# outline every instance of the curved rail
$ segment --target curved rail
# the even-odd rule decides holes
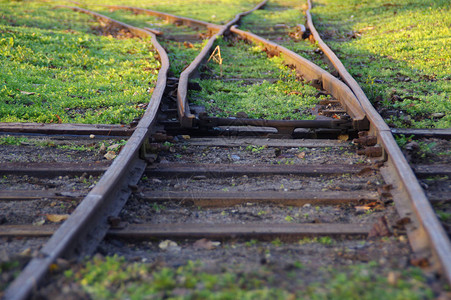
[[[359,130],[362,130],[368,127],[366,116],[361,106],[352,92],[345,84],[324,70],[313,63],[290,50],[282,46],[267,40],[257,35],[236,28],[232,28],[231,31],[243,38],[253,42],[264,46],[266,51],[275,54],[280,55],[284,60],[286,64],[294,65],[298,74],[302,76],[306,81],[313,82],[320,85],[325,90],[339,100],[353,120],[353,127]]]
[[[181,73],[178,85],[177,95],[178,107],[178,111],[180,122],[183,127],[193,127],[193,123],[195,116],[191,114],[189,107],[187,95],[188,91],[188,86],[189,80],[195,76],[198,69],[203,62],[205,62],[213,50],[213,46],[218,37],[223,35],[230,30],[231,27],[239,22],[241,18],[261,8],[266,4],[268,0],[264,0],[251,10],[236,15],[235,18],[222,27],[215,35],[210,38],[208,42],[192,63]]]
[[[255,43],[263,45],[266,51],[272,54],[281,55],[287,64],[295,66],[297,73],[303,77],[306,81],[313,82],[321,87],[338,99],[352,119],[352,128],[359,130],[366,130],[369,124],[364,111],[352,91],[342,82],[313,63],[286,48],[265,39],[252,33],[240,30],[232,25],[230,32]],[[194,127],[195,116],[191,114],[187,97],[188,83],[189,79],[195,76],[195,73],[199,66],[206,61],[212,50],[214,43],[218,36],[226,33],[227,29],[226,27],[208,41],[208,43],[196,58],[181,75],[178,88],[178,111],[182,127]],[[208,121],[216,126],[221,125],[228,125],[241,124],[261,126],[277,127],[279,132],[284,128],[311,127],[319,128],[323,126],[330,128],[341,128],[347,125],[343,120],[334,120],[326,122],[313,122],[309,121],[287,120],[260,120],[220,118],[210,118]],[[244,14],[240,15],[226,25],[236,24]],[[259,6],[246,13],[247,14],[260,8],[267,2],[258,4]],[[287,130],[287,134],[293,130]]]
[[[129,185],[134,184],[138,181],[145,169],[145,162],[139,159],[139,151],[148,136],[166,86],[167,74],[169,67],[169,59],[164,49],[158,42],[153,33],[119,22],[102,15],[77,7],[66,7],[80,12],[89,14],[101,20],[127,30],[137,36],[142,37],[151,37],[151,41],[160,56],[161,66],[155,88],[146,111],[129,140],[111,166],[100,179],[98,183],[83,200],[71,215],[59,228],[40,251],[38,256],[32,259],[19,276],[8,288],[4,295],[4,299],[26,299],[48,271],[51,264],[59,257],[69,257],[74,254],[80,257],[88,254],[95,250],[98,244],[91,241],[100,241],[105,235],[109,227],[107,218],[118,214],[131,192]],[[131,178],[135,183],[130,182]]]
[[[409,229],[409,240],[413,249],[417,252],[423,252],[426,257],[430,251],[433,255],[435,267],[443,272],[450,283],[451,281],[451,244],[447,235],[437,218],[423,190],[417,180],[413,172],[397,144],[389,128],[381,117],[374,108],[357,82],[349,73],[339,59],[329,47],[324,43],[313,24],[310,11],[312,7],[312,1],[308,0],[308,8],[306,12],[307,24],[315,40],[339,73],[343,79],[348,85],[356,96],[366,113],[371,123],[370,131],[376,134],[378,138],[378,142],[383,145],[386,153],[388,167],[385,171],[385,177],[391,179],[393,187],[397,189],[401,201],[395,201],[398,211],[408,213],[413,212],[415,216],[408,216],[412,219],[416,219],[418,227]]]

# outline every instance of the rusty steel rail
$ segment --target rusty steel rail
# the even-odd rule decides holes
[[[187,97],[188,83],[189,79],[195,76],[196,70],[205,62],[212,51],[214,43],[218,36],[227,32],[225,28],[210,39],[208,43],[197,57],[182,74],[180,78],[178,90],[178,111],[180,120],[182,127],[193,127],[199,124],[211,126],[232,125],[247,125],[273,127],[277,128],[279,133],[291,134],[295,128],[326,128],[366,130],[370,126],[364,111],[351,90],[348,86],[336,78],[313,63],[284,47],[251,33],[237,29],[234,25],[228,30],[232,33],[242,38],[262,46],[266,51],[276,55],[280,55],[284,60],[286,64],[295,66],[297,73],[307,81],[319,85],[329,93],[339,100],[341,105],[345,108],[347,113],[351,116],[352,121],[342,120],[319,121],[319,120],[308,121],[296,120],[256,120],[240,118],[214,118],[208,117],[199,120],[191,113]],[[229,22],[229,24],[235,24],[239,19],[235,18],[238,20]]]
[[[319,85],[330,94],[340,101],[340,104],[345,108],[347,113],[351,116],[353,129],[364,130],[368,128],[369,124],[364,111],[351,90],[342,82],[324,70],[313,63],[290,50],[284,47],[272,42],[252,33],[240,30],[234,27],[230,31],[245,39],[260,45],[264,47],[269,53],[280,55],[287,64],[295,66],[297,73],[309,82],[313,82],[317,85]]]
[[[92,253],[108,231],[109,225],[107,220],[109,216],[114,216],[118,214],[131,193],[129,185],[137,182],[144,171],[146,163],[139,158],[140,150],[147,139],[165,89],[169,67],[169,59],[164,49],[158,42],[153,33],[119,22],[102,15],[77,7],[68,7],[74,10],[91,15],[100,20],[114,25],[124,29],[139,37],[150,37],[152,43],[160,56],[161,66],[155,88],[146,111],[129,140],[111,166],[100,179],[98,183],[82,201],[71,215],[58,229],[39,252],[37,256],[31,260],[19,276],[7,289],[4,295],[4,299],[26,299],[48,272],[50,265],[59,257],[70,257],[74,255],[80,257]]]
[[[236,15],[235,18],[222,27],[216,34],[212,36],[202,50],[189,66],[181,73],[178,85],[177,95],[178,109],[178,113],[180,122],[183,127],[193,127],[195,116],[190,111],[188,100],[188,84],[190,79],[196,76],[198,70],[202,63],[203,63],[207,60],[209,55],[212,53],[214,44],[218,37],[222,36],[229,31],[231,27],[239,22],[241,18],[261,8],[266,4],[268,0],[264,0],[251,10]]]
[[[392,192],[398,211],[402,217],[407,217],[411,220],[411,224],[407,226],[410,243],[414,251],[430,261],[435,269],[441,271],[451,284],[451,242],[436,216],[430,203],[408,163],[397,144],[390,129],[374,108],[357,82],[349,73],[334,52],[324,43],[314,25],[310,11],[312,7],[312,1],[308,0],[308,8],[306,12],[307,24],[312,34],[314,39],[355,95],[366,113],[370,122],[370,132],[376,136],[379,144],[383,146],[385,152],[386,166],[381,170],[386,181],[393,186]]]

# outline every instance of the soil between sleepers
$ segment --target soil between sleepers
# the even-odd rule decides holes
[[[33,224],[38,227],[45,224],[60,224],[67,215],[71,213],[99,179],[97,175],[82,174],[74,176],[69,175],[38,177],[27,175],[20,175],[2,174],[0,180],[0,226],[7,225]],[[101,145],[111,146],[120,144],[122,139],[83,138],[73,139],[65,137],[44,137],[2,136],[0,148],[0,162],[4,165],[22,163],[23,167],[41,163],[52,164],[56,166],[61,163],[103,163],[108,161],[103,156],[108,149],[102,150]],[[33,256],[37,255],[39,250],[46,242],[48,238],[22,238],[0,237],[0,294]],[[9,199],[14,195],[23,195],[23,199]],[[116,153],[120,147],[115,147]]]
[[[374,192],[384,184],[378,172],[365,172],[361,175],[312,177],[302,176],[252,176],[228,177],[194,176],[190,178],[169,178],[146,175],[120,215],[122,221],[135,224],[203,223],[207,224],[222,223],[248,224],[259,223],[359,223],[376,224],[382,215],[386,216],[391,236],[369,238],[355,237],[308,237],[292,242],[277,239],[266,241],[236,239],[216,240],[173,239],[169,241],[150,239],[136,241],[108,238],[102,242],[95,257],[79,264],[71,264],[63,260],[56,264],[54,276],[49,279],[49,284],[37,293],[45,298],[74,296],[80,298],[92,297],[96,299],[138,297],[189,299],[215,297],[222,299],[246,297],[258,299],[357,299],[368,298],[400,299],[401,294],[410,299],[429,299],[448,296],[440,279],[421,272],[417,267],[421,261],[412,253],[403,229],[397,223],[399,216],[391,204],[368,207],[368,203],[317,206],[313,202],[297,207],[272,204],[244,203],[228,207],[209,208],[172,201],[151,202],[141,196],[147,191],[215,191],[224,193],[238,191],[315,192],[368,190]],[[302,166],[311,163],[325,164],[340,159],[342,163],[357,164],[368,164],[373,161],[354,155],[354,146],[344,141],[332,146],[298,147],[262,146],[264,138],[247,146],[223,147],[208,146],[196,139],[184,140],[180,137],[181,142],[167,143],[158,152],[155,164],[168,165],[176,161],[187,162],[239,165],[260,163],[270,165],[285,163]]]

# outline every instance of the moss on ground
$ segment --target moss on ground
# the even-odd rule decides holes
[[[322,279],[303,278],[301,274],[306,274],[305,266],[299,262],[292,263],[291,271],[284,274],[279,273],[276,266],[263,266],[258,270],[247,270],[244,266],[222,267],[223,271],[208,269],[203,263],[189,261],[184,265],[174,268],[167,267],[156,264],[134,263],[127,262],[124,258],[114,256],[105,258],[95,257],[88,261],[80,268],[66,271],[65,275],[68,280],[73,280],[94,299],[158,299],[162,298],[169,299],[335,299],[434,299],[434,294],[428,287],[420,269],[412,267],[406,270],[394,272],[395,276],[386,274],[378,269],[377,263],[373,262],[342,267],[326,267],[311,272],[322,274]]]
[[[190,98],[195,104],[205,106],[210,115],[221,117],[235,116],[241,112],[246,114],[249,118],[280,119],[290,120],[301,119],[314,119],[311,110],[320,99],[329,97],[323,96],[316,97],[318,90],[309,85],[305,84],[297,78],[295,71],[286,67],[280,57],[268,58],[266,53],[257,45],[250,45],[242,41],[230,42],[220,39],[217,44],[221,52],[222,64],[213,61],[209,62],[203,76],[209,78],[198,81],[202,89],[198,91],[190,91]]]

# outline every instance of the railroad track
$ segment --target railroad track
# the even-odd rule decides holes
[[[133,129],[107,128],[108,132],[133,132],[119,155],[107,170],[105,165],[94,171],[90,166],[81,166],[77,173],[72,164],[65,168],[54,166],[33,169],[14,166],[2,170],[2,174],[44,174],[52,167],[54,174],[63,174],[71,169],[75,174],[107,171],[62,225],[4,225],[0,227],[2,236],[52,237],[5,292],[5,299],[23,299],[29,295],[57,258],[81,257],[93,253],[102,239],[108,237],[102,246],[106,252],[114,251],[108,239],[165,239],[186,241],[199,239],[242,240],[256,239],[292,241],[307,237],[330,237],[354,243],[366,240],[369,236],[376,240],[392,234],[399,235],[407,234],[417,260],[451,279],[450,244],[414,174],[396,144],[389,129],[371,106],[363,93],[336,58],[331,55],[315,31],[309,13],[306,20],[310,31],[345,83],[288,49],[252,33],[254,24],[248,23],[245,32],[232,26],[254,11],[239,15],[225,26],[221,26],[157,12],[128,7],[110,7],[157,16],[179,25],[200,28],[211,36],[203,49],[192,63],[176,78],[166,78],[170,62],[155,35],[159,30],[136,28],[83,9],[71,8],[92,15],[104,23],[127,31],[136,36],[150,36],[162,62],[158,81],[145,115]],[[204,81],[240,82],[244,85],[260,85],[264,82],[275,82],[279,79],[266,75],[238,76],[206,61],[218,55],[217,45],[223,55],[253,55],[241,45],[258,44],[268,57],[277,56],[295,72],[300,85],[305,81],[316,87],[318,100],[310,114],[317,117],[312,120],[283,120],[249,117],[250,112],[241,111],[230,116],[218,116],[197,102]],[[69,197],[84,197],[83,192],[77,195],[45,191],[39,192],[23,191],[19,193],[3,193],[4,200]],[[418,167],[417,176],[436,174],[437,170]],[[443,201],[442,194],[429,195],[431,201]],[[293,33],[294,25],[291,30],[266,37],[271,38]],[[296,25],[295,35],[303,35],[302,27]],[[175,39],[182,41],[191,37],[180,35]],[[36,132],[34,126],[28,124],[30,132]],[[265,0],[255,8],[263,8]],[[20,131],[21,125],[10,131]]]

